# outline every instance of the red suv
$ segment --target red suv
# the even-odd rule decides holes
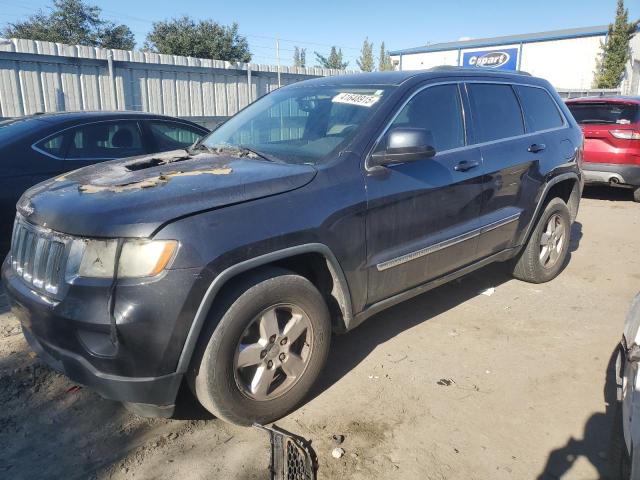
[[[640,203],[640,97],[594,97],[567,100],[566,104],[583,131],[585,139],[583,168],[585,183],[600,183],[631,188],[634,190],[634,200]]]

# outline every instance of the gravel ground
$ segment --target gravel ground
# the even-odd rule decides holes
[[[319,383],[304,406],[277,424],[310,440],[319,458],[319,479],[401,478],[406,479],[526,479],[530,478],[595,479],[604,476],[611,423],[612,385],[609,362],[622,332],[624,316],[635,293],[640,289],[640,205],[632,203],[627,191],[588,190],[572,233],[571,262],[557,280],[543,285],[531,285],[511,279],[500,265],[492,266],[377,315],[351,333],[333,338],[332,357]],[[46,368],[30,353],[4,297],[0,297],[0,478],[42,478],[267,479],[269,458],[268,436],[256,429],[235,427],[209,417],[187,397],[181,400],[180,420],[142,419]],[[331,457],[333,433],[344,435],[345,456],[338,460]]]

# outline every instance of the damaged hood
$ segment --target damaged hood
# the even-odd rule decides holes
[[[200,153],[188,155],[184,149],[171,152],[117,160],[89,166],[43,182],[26,191],[18,202],[18,211],[32,222],[69,235],[104,237],[148,237],[161,225],[179,217],[286,192],[302,187],[314,178],[316,170],[308,165],[281,164],[263,160],[254,155]]]

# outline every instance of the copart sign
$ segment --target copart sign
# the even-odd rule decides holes
[[[467,67],[488,68],[506,70],[517,70],[518,52],[518,48],[507,48],[509,49],[472,51],[463,52],[463,66]]]

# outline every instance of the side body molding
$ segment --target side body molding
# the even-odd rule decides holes
[[[428,291],[496,261],[505,261],[511,259],[521,251],[522,245],[503,250],[477,262],[417,286],[413,288],[367,306],[364,311],[357,313],[353,321],[348,327],[355,328],[367,319],[385,309]],[[554,185],[565,180],[576,180],[576,185],[572,194],[581,194],[581,181],[580,174],[574,171],[560,174],[548,180],[541,189],[540,197],[537,202],[533,216],[524,230],[523,243],[527,241],[537,221],[545,200],[549,192]],[[575,211],[571,212],[573,221],[576,215],[579,201],[579,196],[576,200]]]
[[[240,262],[222,271],[213,281],[208,288],[198,308],[188,334],[178,362],[177,373],[186,373],[187,371],[201,331],[211,306],[216,296],[225,283],[232,278],[246,271],[280,260],[306,253],[318,253],[324,256],[328,264],[329,269],[334,280],[334,291],[340,298],[340,302],[346,328],[348,330],[353,318],[353,314],[350,294],[347,282],[341,267],[332,251],[326,245],[318,243],[311,243],[291,247],[273,252]]]

